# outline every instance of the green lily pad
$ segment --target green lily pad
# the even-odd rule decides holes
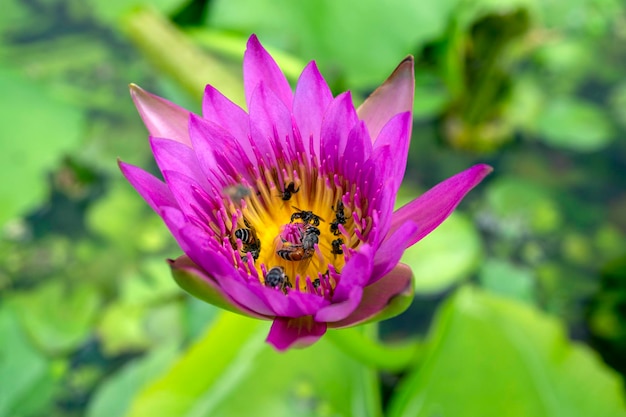
[[[459,213],[453,213],[448,219],[421,241],[405,251],[401,261],[410,266],[414,274],[415,289],[416,293],[426,294],[439,292],[460,281],[469,277],[476,269],[483,254],[482,242],[476,227],[469,218]]]
[[[323,339],[307,349],[294,349],[284,353],[275,352],[264,340],[268,331],[268,323],[224,312],[198,341],[163,375],[144,388],[136,398],[127,416],[168,415],[183,417],[200,416],[236,416],[269,415],[278,417],[300,415],[339,415],[343,416],[362,415],[365,401],[360,392],[363,388],[360,383],[368,371],[361,368],[354,361]]]
[[[373,0],[325,1],[306,0],[297,2],[283,1],[230,0],[213,2],[208,24],[213,27],[244,33],[256,33],[262,42],[283,48],[308,60],[315,58],[326,77],[331,81],[339,75],[354,87],[370,87],[382,82],[405,55],[414,51],[417,44],[442,35],[450,15],[459,2],[455,0],[445,0],[433,3],[400,1],[382,2]]]
[[[58,382],[59,372],[55,372],[55,365],[47,358],[30,344],[26,335],[20,327],[17,313],[11,308],[5,305],[0,311],[0,334],[2,338],[0,345],[0,396],[0,416],[4,417],[15,416],[22,416],[26,417],[40,415],[52,402],[52,396]]]
[[[73,285],[64,283],[58,278],[42,285],[32,292],[21,294],[15,298],[15,306],[19,314],[21,323],[39,347],[49,353],[56,354],[69,352],[79,346],[89,335],[100,304],[100,296],[94,287],[88,284]]]
[[[509,297],[532,304],[534,301],[534,292],[535,280],[533,272],[530,269],[515,265],[507,261],[498,259],[487,259],[481,266],[479,274],[479,279],[482,287],[496,294]]]
[[[493,213],[502,220],[502,235],[517,236],[532,232],[539,234],[548,234],[559,228],[562,222],[562,217],[559,207],[550,195],[550,191],[541,185],[521,178],[501,177],[496,179],[491,183],[486,192],[486,201]]]
[[[548,101],[537,121],[536,130],[540,138],[548,144],[558,148],[562,148],[582,152],[591,152],[605,148],[613,138],[614,129],[610,121],[601,108],[591,103],[571,98],[556,98]]]
[[[563,326],[557,321],[524,304],[486,294],[469,287],[459,291],[441,310],[430,337],[430,348],[424,359],[410,374],[392,399],[388,416],[394,417],[448,416],[463,417],[515,417],[592,416],[615,417],[626,415],[622,382],[618,375],[604,365],[588,347],[568,340]]]
[[[63,154],[75,148],[79,143],[83,119],[83,115],[80,110],[64,103],[49,95],[36,84],[17,74],[0,67],[0,106],[3,110],[0,114],[0,142],[2,149],[0,153],[0,176],[12,179],[4,182],[0,190],[0,226],[34,208],[47,195],[47,174],[60,160]]]
[[[99,417],[122,416],[127,411],[134,396],[140,390],[143,385],[147,384],[170,366],[176,356],[177,351],[176,344],[170,344],[156,349],[141,359],[130,362],[119,371],[103,382],[88,405],[86,417]]]

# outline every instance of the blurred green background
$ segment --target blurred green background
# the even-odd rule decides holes
[[[110,416],[498,416],[626,416],[623,381],[626,369],[626,6],[620,0],[452,0],[406,1],[168,0],[2,0],[0,32],[0,417]],[[350,88],[360,100],[380,84],[407,53],[416,56],[416,90],[413,135],[407,172],[399,201],[406,202],[443,179],[478,162],[488,162],[496,169],[442,226],[404,255],[415,272],[416,300],[407,312],[376,327],[330,333],[312,348],[277,354],[263,342],[269,327],[264,323],[224,314],[188,296],[175,286],[164,260],[181,254],[166,228],[117,171],[117,158],[154,170],[146,133],[127,92],[130,81],[197,112],[205,83],[210,83],[241,103],[241,59],[249,33],[256,33],[294,83],[305,63],[314,58],[335,94]]]

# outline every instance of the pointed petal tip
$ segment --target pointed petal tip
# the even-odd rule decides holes
[[[356,109],[360,119],[365,121],[369,129],[371,138],[375,141],[382,128],[391,118],[397,114],[405,112],[412,112],[413,108],[415,85],[414,60],[413,55],[409,55],[401,61],[385,81]]]
[[[273,322],[268,335],[266,342],[271,345],[279,352],[283,352],[291,348],[303,348],[311,345],[320,339],[325,333],[327,329],[326,323],[315,322],[309,315],[305,317],[295,318],[276,317]]]

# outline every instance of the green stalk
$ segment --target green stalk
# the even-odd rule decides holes
[[[240,105],[244,104],[243,88],[240,75],[235,76],[230,68],[221,61],[208,54],[194,44],[175,26],[165,18],[149,7],[138,7],[123,17],[121,24],[121,28],[135,46],[160,70],[172,78],[193,97],[201,99],[206,84],[211,84],[217,88],[234,102]]]
[[[326,337],[333,341],[334,344],[345,353],[363,364],[374,368],[380,370],[395,372],[399,372],[406,369],[413,363],[419,359],[421,352],[422,345],[419,341],[404,342],[400,344],[392,345],[381,343],[377,341],[372,337],[354,328],[349,329],[333,330],[328,331]]]

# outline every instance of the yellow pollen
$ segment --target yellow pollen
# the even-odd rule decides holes
[[[319,286],[320,278],[325,279],[332,292],[336,282],[328,271],[340,273],[345,265],[346,252],[357,248],[360,243],[354,231],[356,226],[352,216],[354,208],[342,202],[344,187],[337,186],[332,179],[319,174],[315,168],[303,175],[304,167],[297,165],[293,170],[284,169],[280,172],[266,170],[245,195],[236,202],[227,195],[224,201],[227,213],[224,218],[231,243],[246,267],[253,266],[260,281],[264,283],[268,271],[277,267],[283,269],[285,281],[281,288],[287,293],[286,287],[304,292]],[[248,260],[250,253],[254,258],[253,263]],[[230,221],[234,216],[237,220],[235,225]]]

